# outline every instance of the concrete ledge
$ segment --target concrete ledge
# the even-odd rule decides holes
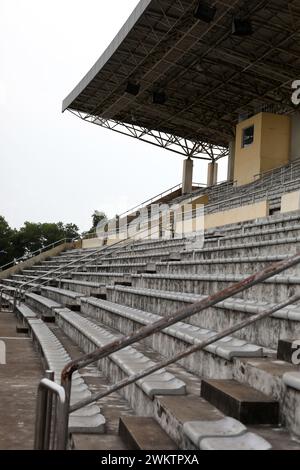
[[[47,251],[42,253],[23,262],[4,271],[0,271],[0,280],[8,277],[14,274],[16,274],[26,269],[30,268],[36,264],[45,260],[50,257],[55,256],[66,250],[70,250],[76,247],[76,245],[79,243],[76,242],[72,243],[64,243]]]

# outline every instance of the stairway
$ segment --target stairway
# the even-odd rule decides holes
[[[190,449],[300,449],[300,366],[292,363],[292,346],[300,334],[300,304],[283,309],[270,317],[199,351],[162,371],[142,380],[92,405],[85,415],[75,417],[70,422],[70,448],[102,450],[127,449],[159,450]],[[74,265],[74,271],[65,274],[60,281],[52,279],[51,285],[43,286],[39,277],[57,267],[63,268],[70,261],[79,261],[85,250],[71,250],[2,281],[12,294],[23,281],[31,281],[34,292],[26,292],[23,303],[17,306],[16,321],[19,331],[28,332],[39,352],[44,369],[54,368],[59,379],[61,368],[70,360],[128,334],[241,279],[276,261],[282,260],[298,249],[300,238],[300,214],[277,216],[250,223],[227,226],[218,230],[218,238],[208,231],[203,249],[193,249],[183,240],[151,240],[133,243],[116,253],[108,246],[101,259],[91,254],[84,265],[80,262]],[[74,377],[74,400],[105,390],[109,385],[174,355],[190,346],[271,306],[293,294],[300,281],[300,265],[288,271],[164,330],[87,368]]]

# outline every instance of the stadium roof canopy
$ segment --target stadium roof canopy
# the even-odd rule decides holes
[[[241,115],[251,115],[261,111],[289,113],[295,109],[291,101],[291,83],[300,77],[300,0],[231,0],[205,1],[206,5],[217,8],[212,21],[208,22],[196,18],[194,12],[200,1],[182,0],[141,0],[121,30],[101,57],[77,86],[63,102],[63,111],[69,110],[85,120],[185,155],[210,159],[218,159],[226,154],[229,142],[234,138],[236,125]],[[251,20],[252,33],[243,36],[232,33],[233,18]],[[160,103],[153,103],[153,95]]]

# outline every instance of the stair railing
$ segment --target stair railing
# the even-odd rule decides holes
[[[70,406],[72,378],[74,372],[100,360],[122,349],[163,330],[168,327],[180,321],[182,321],[228,298],[238,294],[300,263],[300,252],[287,259],[271,265],[241,281],[230,286],[229,287],[177,311],[159,320],[154,323],[143,327],[129,335],[114,341],[100,348],[73,361],[66,365],[61,374],[61,386],[65,392],[65,402],[62,408],[63,418],[63,424],[59,429],[59,433],[55,430],[58,448],[62,449],[66,449],[68,445],[68,425],[70,413],[98,400],[103,397],[155,372],[221,339],[244,328],[249,325],[264,318],[285,307],[298,301],[300,297],[299,293],[293,296],[273,307],[242,322],[215,335],[207,340],[205,340],[189,348],[170,359],[167,359],[156,365],[135,375],[125,379],[109,388],[106,392],[93,395],[90,399],[83,400]],[[41,416],[37,416],[37,420],[42,420]]]
[[[28,253],[28,257],[26,257],[25,253],[23,256],[13,260],[11,262],[7,263],[4,265],[0,266],[0,271],[3,271],[20,263],[21,262],[28,261],[28,260],[53,248],[64,243],[74,242],[78,240],[80,240],[80,238],[75,238],[73,239],[69,238],[65,238],[57,241],[32,252]]]
[[[66,275],[66,268],[69,275],[81,268],[85,266],[88,261],[92,258],[96,258],[98,261],[104,259],[109,258],[112,254],[116,254],[123,250],[127,246],[136,241],[133,237],[130,236],[125,239],[121,239],[109,246],[103,246],[77,259],[59,267],[49,271],[46,273],[36,277],[34,279],[25,282],[14,291],[14,309],[17,303],[23,299],[25,292],[31,292],[37,288],[32,286],[32,283],[35,282],[45,280],[44,282],[39,282],[39,286],[47,285],[51,281],[60,279]],[[144,233],[149,234],[149,229],[148,227],[138,232],[140,236]],[[3,292],[12,293],[9,289],[0,289],[0,302],[1,300],[1,296]],[[153,235],[159,234],[159,230],[150,233]],[[110,248],[109,252],[106,250]],[[147,240],[147,237],[143,238]]]

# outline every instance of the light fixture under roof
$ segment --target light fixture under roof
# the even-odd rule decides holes
[[[165,92],[163,91],[154,91],[153,94],[153,104],[161,104],[161,105],[165,104],[167,98]]]
[[[248,36],[253,34],[253,29],[251,20],[248,18],[233,17],[232,30],[232,34],[236,36]]]
[[[140,88],[140,84],[132,82],[133,81],[128,81],[126,88],[126,92],[132,95],[137,96],[139,94]]]
[[[204,1],[200,0],[198,4],[194,13],[194,16],[198,19],[203,21],[207,23],[209,23],[213,21],[217,11],[216,7],[212,7],[207,1]]]

